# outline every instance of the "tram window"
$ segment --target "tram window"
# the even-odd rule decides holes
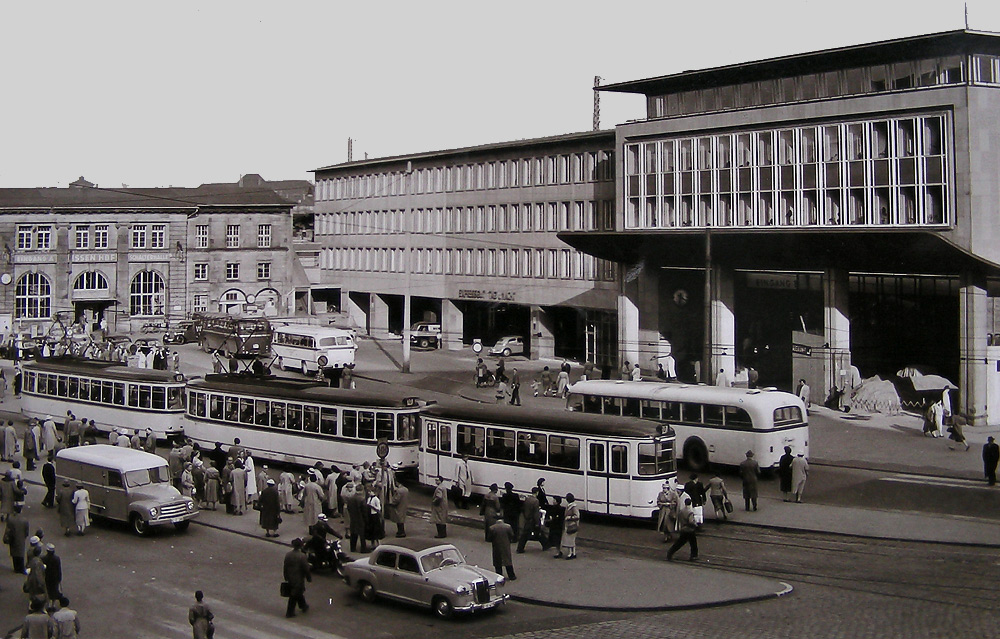
[[[589,446],[589,457],[590,463],[589,470],[593,472],[605,472],[605,448],[603,444],[597,443],[591,443]]]
[[[674,460],[672,452],[672,444],[668,441],[658,441],[651,443],[639,443],[638,449],[639,475],[654,475],[669,472],[674,469]]]
[[[641,417],[649,419],[660,419],[660,402],[653,400],[641,400],[641,404],[640,409],[641,413]]]
[[[68,381],[68,397],[75,399],[79,398],[79,381],[76,377],[71,377]]]
[[[59,376],[58,381],[58,395],[61,397],[68,397],[68,382],[67,377],[63,376]]]
[[[253,424],[254,413],[253,400],[246,398],[241,398],[239,401],[240,409],[239,407],[240,423]]]
[[[135,407],[139,405],[138,392],[138,387],[132,383],[127,386],[127,395],[128,399],[127,402],[129,406]]]
[[[152,387],[152,406],[156,409],[163,410],[167,408],[167,400],[166,402],[167,390],[165,387]],[[170,389],[174,391],[178,389]]]
[[[745,409],[739,407],[727,406],[725,410],[725,419],[726,425],[731,427],[752,428],[752,419]]]
[[[114,383],[105,381],[104,382],[100,382],[101,386],[101,396],[99,401],[105,404],[110,404],[113,402],[114,388]]]
[[[443,453],[451,452],[452,448],[451,433],[451,426],[448,424],[440,424],[439,437],[439,448]]]
[[[116,405],[125,405],[125,383],[113,383],[113,403]]]
[[[703,408],[704,424],[720,426],[723,424],[723,416],[724,410],[722,406],[714,405],[704,405]]]
[[[337,435],[337,413],[335,408],[322,408],[321,411],[320,430],[323,434],[332,435]]]
[[[397,415],[397,440],[402,441],[411,441],[417,439],[415,415],[407,413]]]
[[[167,407],[173,409],[184,408],[184,389],[179,387],[172,387],[167,390]]]
[[[489,428],[487,431],[486,454],[488,458],[504,460],[514,460],[515,456],[515,434],[513,430],[494,428]]]
[[[284,429],[286,426],[286,405],[282,402],[271,402],[271,427],[278,429]]]
[[[426,423],[426,445],[429,450],[436,450],[438,443],[437,431],[438,423],[428,420]]]
[[[580,465],[580,440],[577,438],[552,435],[549,438],[549,464],[554,467],[570,469],[579,469]]]
[[[225,410],[226,420],[232,422],[238,422],[239,412],[239,408],[238,399],[231,397],[226,397],[225,402]]]
[[[255,400],[255,424],[262,426],[269,426],[269,414],[270,416],[269,403],[267,400]]]
[[[799,423],[803,421],[802,414],[800,408],[796,406],[788,406],[776,409],[775,410],[773,416],[773,421],[776,426],[786,424]]]
[[[394,435],[394,431],[393,414],[384,412],[380,412],[375,415],[376,421],[376,426],[375,439],[393,439]]]
[[[665,420],[680,421],[681,417],[681,403],[666,401],[662,403],[661,414],[661,419]]]
[[[615,444],[611,446],[611,472],[618,474],[628,474],[628,449],[627,445]]]
[[[690,404],[686,403],[682,405],[682,421],[689,423],[701,423],[702,419],[701,412],[701,404]]]
[[[546,444],[546,437],[544,434],[520,432],[517,437],[517,462],[544,465],[545,465],[547,457]]]
[[[35,390],[36,378],[35,373],[29,373],[24,376],[25,380],[24,383],[25,389],[32,392]]]
[[[206,398],[204,393],[198,393],[191,399],[194,406],[194,415],[201,417],[206,417]]]
[[[79,382],[80,386],[79,391],[79,398],[82,400],[89,400],[91,396],[91,384],[89,379],[81,379]]]
[[[456,435],[456,450],[459,454],[482,458],[485,454],[485,429],[482,427],[467,425],[458,425]]]
[[[53,375],[49,375],[47,378],[47,394],[51,396],[55,396],[57,392],[57,378]]]
[[[287,428],[291,430],[300,431],[302,430],[302,410],[301,406],[294,404],[287,404]]]
[[[358,412],[355,410],[343,410],[343,436],[355,438],[357,437],[358,423]]]
[[[209,415],[212,419],[221,420],[223,417],[223,401],[218,395],[212,395],[209,404]]]
[[[139,395],[139,407],[144,408],[149,408],[153,407],[152,400],[152,387],[145,385],[138,387]]]
[[[304,429],[306,432],[317,433],[319,432],[319,411],[318,407],[312,406],[305,406],[303,410],[303,419]]]
[[[374,412],[370,411],[358,411],[358,438],[361,439],[374,440],[375,436],[375,419]]]

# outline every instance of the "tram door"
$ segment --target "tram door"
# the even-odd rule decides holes
[[[628,443],[608,441],[588,441],[587,511],[614,514],[628,514],[631,505]]]

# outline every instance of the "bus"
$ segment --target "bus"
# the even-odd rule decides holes
[[[315,382],[272,377],[256,378],[237,375],[210,375],[202,379],[193,379],[188,384],[185,434],[206,450],[211,450],[216,442],[231,442],[236,437],[258,457],[291,464],[311,466],[318,461],[341,467],[377,459],[376,447],[382,442],[388,446],[387,461],[395,468],[413,472],[418,462],[417,416],[424,403],[406,392],[394,392],[391,387],[375,392],[330,388]]]
[[[357,347],[352,331],[337,328],[302,325],[274,326],[271,347],[272,354],[277,358],[277,367],[287,370],[298,370],[304,375],[310,375],[320,370],[331,368],[340,369],[354,364]]]
[[[604,380],[578,381],[569,387],[567,405],[569,410],[595,414],[640,417],[668,423],[676,433],[678,451],[688,467],[697,471],[705,470],[710,463],[725,465],[737,465],[744,460],[746,451],[752,450],[761,469],[776,469],[784,447],[789,445],[796,452],[808,456],[808,428],[806,407],[796,395],[772,389],[752,389],[638,381]]]
[[[242,318],[223,313],[199,313],[192,316],[198,327],[199,342],[201,349],[206,352],[218,352],[227,357],[233,356],[240,358],[265,357],[269,352],[272,332],[269,321],[264,318]]]
[[[78,359],[67,357],[42,359],[23,363],[21,410],[25,416],[43,419],[49,416],[61,421],[70,410],[79,418],[93,420],[97,429],[107,432],[123,427],[134,429],[152,428],[158,440],[172,439],[183,435],[186,379],[182,373],[150,369],[129,367],[117,362]]]
[[[492,482],[501,486],[508,480],[525,493],[544,476],[547,491],[553,494],[573,493],[581,509],[589,512],[647,518],[657,511],[656,500],[664,482],[676,477],[674,450],[675,435],[669,426],[646,419],[549,411],[526,412],[509,406],[467,403],[429,404],[421,413],[419,478],[422,483],[433,485],[437,476],[454,478],[457,458],[467,456],[475,494],[486,494]]]

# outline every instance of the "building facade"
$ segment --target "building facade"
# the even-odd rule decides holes
[[[284,313],[292,297],[291,204],[271,190],[234,185],[204,185],[197,188],[101,189],[81,179],[68,188],[0,189],[0,315],[15,331],[45,330],[56,315],[64,322],[81,321],[95,327],[103,319],[111,332],[138,330],[144,323],[180,319],[195,311],[227,311],[235,313]]]

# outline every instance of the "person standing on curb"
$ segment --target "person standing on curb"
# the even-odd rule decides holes
[[[728,496],[724,482],[716,472],[708,483],[709,495],[713,505],[716,521],[720,523],[725,520],[728,519],[725,506]]]
[[[809,469],[809,465],[807,461],[804,457],[803,453],[799,453],[793,460],[791,464],[792,482],[794,489],[795,503],[802,503],[802,498]]]
[[[524,553],[526,544],[529,539],[537,540],[541,543],[543,552],[549,548],[548,541],[543,535],[541,529],[541,513],[540,504],[538,496],[539,490],[539,486],[532,487],[531,494],[526,497],[523,504],[523,527],[520,532],[516,553]]]
[[[469,467],[467,455],[462,455],[456,463],[455,478],[456,506],[464,510],[468,509],[469,499],[472,490],[473,478]]]
[[[790,446],[784,446],[784,453],[779,459],[779,467],[778,471],[780,491],[784,502],[791,501],[793,488],[792,475],[792,462],[794,458],[791,454],[792,450]]]
[[[292,543],[292,549],[285,555],[283,569],[283,579],[288,585],[288,600],[285,617],[290,618],[296,616],[295,609],[297,605],[303,613],[308,612],[309,607],[304,597],[307,581],[311,582],[311,574],[308,560],[303,550],[303,542],[301,538],[295,538]]]
[[[269,478],[266,481],[264,490],[260,494],[259,500],[260,504],[260,509],[259,522],[261,527],[265,529],[265,537],[279,537],[278,529],[281,522],[280,511],[281,513],[280,498],[274,480]]]
[[[49,451],[46,458],[46,462],[43,464],[41,472],[43,482],[46,488],[46,493],[41,503],[44,508],[52,508],[54,505],[54,496],[56,484],[56,473],[54,463],[54,451]]]
[[[760,475],[760,470],[758,462],[754,458],[754,454],[752,450],[746,451],[746,459],[739,466],[739,470],[743,487],[743,496],[745,503],[745,510],[750,511],[752,506],[752,511],[757,511],[758,501],[758,489],[757,482]]]
[[[577,555],[576,552],[576,539],[579,529],[580,517],[580,512],[575,500],[573,493],[567,493],[565,498],[567,502],[564,513],[564,528],[561,537],[560,555],[565,550],[567,560],[575,559]]]
[[[492,554],[494,570],[497,574],[503,574],[503,569],[506,568],[508,580],[517,580],[512,563],[511,544],[517,539],[510,525],[506,523],[502,517],[498,517],[494,523],[486,530],[486,538],[492,545]]]
[[[500,501],[503,519],[510,525],[516,537],[519,533],[519,520],[522,509],[522,501],[519,495],[513,491],[514,485],[510,482],[505,482],[504,487],[505,492],[499,497]]]
[[[443,477],[437,476],[437,484],[432,499],[432,522],[436,527],[436,533],[435,538],[443,538],[447,537],[447,530],[448,512],[449,508],[447,488]]]
[[[75,508],[72,500],[74,491],[68,479],[64,479],[56,495],[56,501],[59,517],[60,527],[63,528],[65,536],[70,536],[75,526]]]
[[[690,561],[698,560],[697,530],[697,524],[692,506],[690,497],[684,496],[683,508],[679,509],[679,535],[677,540],[670,548],[667,553],[666,561],[672,561],[674,554],[682,547],[686,544],[690,544]]]
[[[674,526],[676,519],[677,493],[670,482],[664,482],[661,487],[661,491],[657,497],[658,514],[657,525],[657,531],[663,534],[663,543],[673,539]]]
[[[63,596],[59,598],[59,608],[50,616],[55,626],[54,635],[54,639],[77,639],[81,628],[78,613],[74,610],[70,608],[70,601],[67,597]]]
[[[405,485],[395,482],[389,502],[391,518],[389,519],[396,524],[396,529],[395,538],[406,538],[405,524],[408,510],[409,492]]]
[[[214,635],[214,615],[208,605],[203,602],[204,596],[202,590],[196,590],[195,595],[196,603],[190,607],[188,614],[189,623],[192,627],[193,639],[211,639]]]
[[[996,474],[998,463],[1000,463],[1000,446],[996,445],[994,436],[989,436],[987,442],[983,447],[982,456],[984,464],[984,473],[989,485],[992,486],[996,484]]]
[[[547,517],[547,525],[549,533],[548,539],[550,547],[554,547],[557,551],[555,558],[563,557],[561,542],[564,528],[565,508],[562,504],[562,498],[556,494],[546,509]]]
[[[481,503],[479,513],[483,517],[484,527],[484,533],[487,541],[489,541],[489,533],[490,529],[500,516],[501,509],[498,491],[498,485],[494,482],[490,487],[488,493],[484,497]]]

